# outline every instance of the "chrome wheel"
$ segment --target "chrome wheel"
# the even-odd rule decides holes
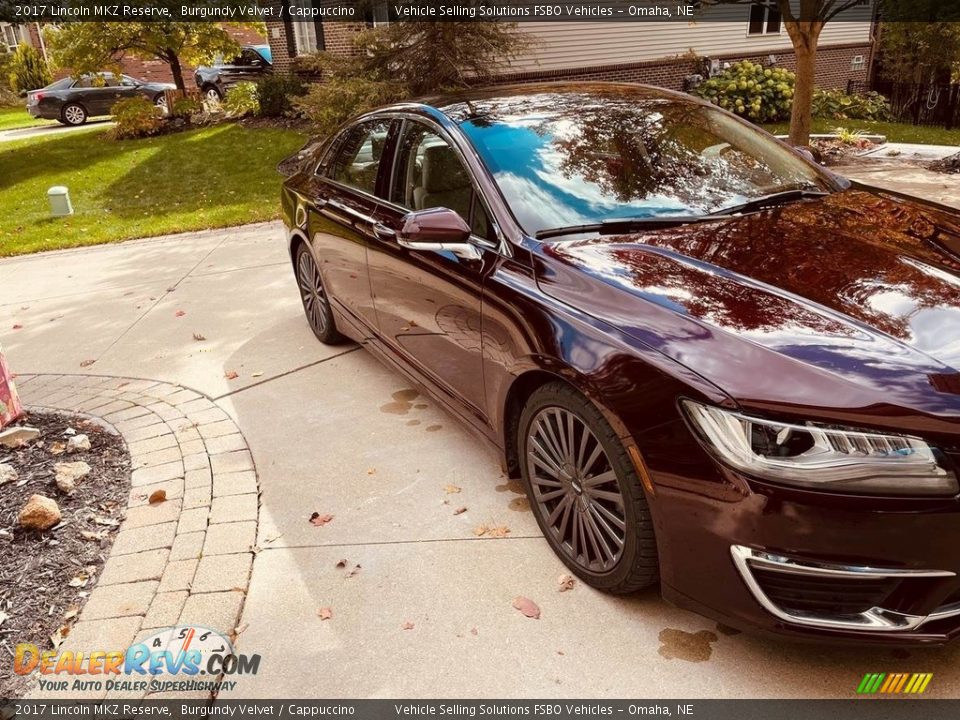
[[[205,97],[208,103],[215,104],[219,104],[221,100],[220,93],[215,88],[211,87],[206,90]]]
[[[72,104],[63,109],[63,114],[64,118],[70,125],[78,125],[83,123],[86,118],[86,113],[82,107],[78,105]]]
[[[327,298],[324,291],[319,271],[310,252],[303,250],[300,254],[298,262],[297,278],[303,304],[309,323],[316,334],[321,335],[326,331],[329,311]]]
[[[544,526],[567,557],[580,567],[594,573],[602,573],[613,569],[623,555],[627,526],[624,500],[616,473],[602,445],[581,417],[565,408],[553,406],[540,410],[531,420],[526,437],[526,463],[535,506]]]
[[[160,95],[155,101],[155,106],[159,108],[165,116],[168,112],[168,107],[167,102],[165,96]]]

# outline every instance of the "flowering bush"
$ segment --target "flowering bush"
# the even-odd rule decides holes
[[[795,77],[793,72],[782,68],[764,67],[760,64],[745,60],[734,64],[704,82],[694,91],[700,96],[721,107],[757,123],[774,122],[789,119],[794,91]]]

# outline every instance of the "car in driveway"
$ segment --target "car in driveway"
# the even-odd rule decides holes
[[[143,81],[127,75],[118,75],[108,72],[81,75],[77,78],[67,77],[57,81],[39,90],[30,91],[27,96],[27,109],[30,115],[37,118],[54,119],[66,125],[82,125],[91,117],[110,115],[113,105],[122,98],[143,97],[165,109],[165,90],[176,88],[174,84]]]
[[[241,82],[255,82],[266,74],[272,73],[272,54],[269,45],[244,45],[237,56],[226,61],[222,60],[211,66],[204,66],[196,69],[194,79],[207,101],[220,102],[230,88]]]
[[[942,206],[851,183],[743,120],[694,97],[638,85],[587,83],[497,88],[387,107],[354,119],[313,150],[284,185],[281,200],[293,269],[309,325],[323,343],[353,340],[418,384],[500,451],[505,471],[522,479],[539,526],[553,551],[584,583],[621,594],[657,585],[665,599],[735,627],[806,640],[903,644],[944,643],[960,632],[960,215]]]

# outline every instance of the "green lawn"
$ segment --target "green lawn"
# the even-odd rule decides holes
[[[0,131],[30,127],[38,127],[50,124],[56,124],[55,120],[36,119],[29,115],[24,106],[18,106],[9,108],[0,108]]]
[[[0,143],[0,255],[4,256],[261,221],[278,217],[280,176],[275,170],[277,162],[296,151],[306,140],[301,132],[279,129],[249,129],[233,124],[223,124],[176,134],[139,140],[112,141],[99,129]],[[50,218],[46,191],[55,184],[69,187],[75,215],[63,218]]]
[[[866,133],[886,135],[888,142],[897,142],[960,146],[960,128],[949,130],[938,127],[915,126],[910,124],[856,120],[830,120],[813,118],[813,133],[829,133],[839,126],[851,130],[861,130]],[[766,130],[775,134],[786,134],[789,130],[789,123],[763,125]]]

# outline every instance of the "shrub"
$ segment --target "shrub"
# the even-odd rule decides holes
[[[377,81],[364,78],[346,78],[332,77],[322,83],[312,84],[306,94],[292,100],[296,111],[315,126],[318,135],[328,135],[341,124],[354,116],[382,105],[397,101],[405,97],[405,91],[395,83],[387,81]]]
[[[241,82],[227,90],[222,105],[223,110],[229,115],[235,117],[240,117],[258,113],[259,105],[256,85],[251,82]]]
[[[746,60],[734,64],[717,75],[705,81],[695,90],[696,94],[728,110],[757,123],[782,121],[790,117],[795,81],[795,73],[782,68],[764,67],[759,64]]]
[[[290,74],[270,74],[260,79],[257,84],[257,96],[259,104],[259,115],[266,117],[281,117],[289,115],[293,109],[293,99],[304,95],[307,90],[305,83],[299,76]]]
[[[171,117],[191,118],[195,115],[203,111],[203,103],[200,97],[194,96],[181,96],[174,99],[169,113]]]
[[[113,139],[120,139],[144,137],[154,135],[160,132],[164,125],[162,110],[147,99],[142,97],[123,98],[114,104],[111,111],[116,123],[110,132]]]
[[[882,95],[873,91],[863,94],[848,94],[840,89],[815,89],[812,105],[812,114],[816,117],[820,117],[838,120],[852,119],[865,120],[888,120],[892,119],[889,101]]]
[[[10,87],[17,93],[22,93],[44,87],[52,82],[52,78],[46,62],[36,49],[24,43],[19,45],[10,60],[10,68],[8,78]]]

